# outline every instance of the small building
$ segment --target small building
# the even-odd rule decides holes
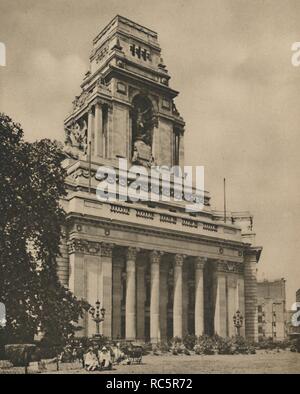
[[[286,300],[286,281],[282,277],[281,279],[272,281],[265,280],[257,283],[258,305],[258,338],[271,338],[279,340],[286,338],[287,334],[287,323]]]

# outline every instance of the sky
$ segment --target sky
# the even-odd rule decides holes
[[[79,86],[87,69],[92,40],[115,15],[119,14],[158,32],[163,58],[171,76],[170,86],[181,92],[175,103],[186,123],[185,144],[187,165],[205,165],[205,188],[211,192],[213,208],[221,210],[223,205],[223,177],[227,179],[227,208],[232,211],[249,210],[253,214],[257,245],[264,246],[258,269],[258,279],[276,279],[284,277],[287,281],[287,309],[295,301],[295,292],[300,286],[300,184],[300,132],[300,68],[291,64],[292,44],[300,41],[300,0],[131,0],[0,0],[0,41],[6,44],[6,67],[0,67],[0,109],[22,125],[26,139],[31,141],[47,137],[64,140],[63,120],[71,108],[71,102],[80,91]]]

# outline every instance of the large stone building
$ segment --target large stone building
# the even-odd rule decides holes
[[[286,281],[282,277],[281,279],[270,281],[265,280],[258,282],[257,286],[258,302],[258,334],[259,338],[271,338],[279,340],[286,338],[287,334],[287,317],[288,319],[286,308]]]
[[[184,136],[185,124],[174,103],[177,92],[169,86],[170,76],[162,58],[157,33],[123,17],[117,16],[94,38],[89,68],[81,85],[81,92],[73,103],[73,110],[65,120],[67,158],[63,164],[67,171],[68,196],[63,201],[68,223],[62,245],[62,254],[58,261],[58,272],[61,281],[72,290],[77,297],[86,299],[93,305],[98,298],[106,310],[105,319],[101,326],[101,332],[108,337],[157,342],[173,336],[181,337],[187,333],[229,336],[236,334],[232,318],[238,309],[245,318],[241,333],[252,339],[257,338],[256,268],[262,248],[253,246],[254,235],[251,215],[247,213],[231,214],[223,221],[223,214],[211,210],[209,192],[204,192],[204,210],[189,213],[186,209],[186,201],[165,201],[159,197],[157,201],[133,201],[121,199],[117,201],[99,201],[96,195],[98,181],[95,176],[100,165],[112,166],[117,172],[116,182],[124,187],[124,174],[118,170],[118,158],[125,158],[129,165],[138,164],[148,168],[153,164],[167,167],[184,164]],[[95,333],[95,324],[88,313],[81,323],[84,328],[81,334],[90,336]],[[161,184],[156,193],[161,198],[164,191]],[[177,192],[174,181],[171,187],[171,195]]]

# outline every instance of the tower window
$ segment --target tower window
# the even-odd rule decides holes
[[[178,130],[175,130],[174,135],[174,165],[178,166],[179,164],[179,159],[180,141],[180,134]]]

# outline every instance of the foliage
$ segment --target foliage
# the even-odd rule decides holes
[[[232,339],[232,349],[234,354],[255,354],[256,352],[256,350],[254,344],[250,341],[241,336],[237,336]]]
[[[159,350],[163,353],[169,352],[170,350],[170,346],[168,342],[166,341],[162,341],[157,344],[156,345]]]
[[[120,344],[120,349],[124,354],[128,354],[129,349],[132,347],[131,342],[125,341],[121,341],[119,342]]]
[[[170,340],[170,351],[171,351],[173,355],[183,354],[190,355],[190,353],[186,346],[185,345],[183,339],[178,337],[175,337]]]
[[[284,350],[290,348],[292,344],[292,341],[288,339],[280,340],[273,340],[272,336],[267,338],[259,338],[259,339],[258,343],[255,344],[256,348],[266,350],[277,350],[281,349]]]
[[[182,338],[175,336],[177,337],[173,337],[170,341],[171,344],[181,344],[182,342]]]
[[[290,345],[290,349],[292,352],[296,352],[300,353],[300,338],[296,339],[295,339],[291,341]]]
[[[256,347],[259,349],[269,350],[273,350],[277,349],[281,347],[281,341],[274,341],[272,337],[267,337],[269,338],[260,338],[258,342],[257,344],[256,342]]]
[[[108,337],[104,336],[101,336],[97,337],[89,338],[87,343],[89,347],[90,346],[94,347],[96,346],[101,349],[104,345],[105,346],[109,345],[109,341]]]
[[[287,338],[287,339],[282,340],[278,342],[278,345],[279,349],[285,350],[290,348],[292,344],[292,341],[291,340]]]
[[[223,355],[229,355],[234,353],[233,346],[233,342],[231,338],[223,338],[219,336],[215,336],[214,340],[215,340],[216,347],[218,354]]]
[[[86,337],[80,337],[72,338],[63,344],[56,344],[50,343],[44,339],[37,343],[38,354],[39,354],[41,359],[50,359],[58,357],[60,358],[62,362],[71,362],[75,359],[80,359],[84,353],[86,353],[90,347],[100,349],[104,346],[110,348],[112,343],[106,336],[102,336],[100,337],[94,337],[90,338]],[[32,361],[38,361],[37,359]]]
[[[4,344],[0,346],[0,360],[5,360],[5,351]]]
[[[39,347],[40,357],[42,359],[54,359],[61,351],[62,353],[63,348],[59,347],[51,346],[43,346],[40,344],[39,343]],[[38,360],[34,360],[32,361],[36,361]]]
[[[152,344],[152,354],[155,355],[160,355],[162,353],[160,349],[160,345],[155,343],[156,344]]]
[[[10,344],[12,345],[7,345],[5,346],[5,350],[6,358],[15,366],[26,366],[28,365],[32,355],[37,347],[33,344]]]
[[[66,289],[60,283],[57,276],[56,259],[59,255],[59,247],[62,227],[65,223],[65,214],[59,203],[60,198],[66,195],[64,180],[65,172],[60,164],[63,157],[62,151],[56,142],[46,139],[32,143],[24,142],[21,126],[15,123],[6,115],[0,113],[0,251],[0,301],[6,305],[7,319],[6,328],[1,333],[0,342],[12,343],[31,342],[38,329],[42,330],[48,338],[60,338],[64,342],[75,330],[75,324],[83,313],[83,309],[88,307],[86,303],[78,300]]]
[[[222,355],[239,354],[255,354],[255,348],[251,342],[240,336],[229,338],[224,338],[217,335],[210,337],[204,335],[199,337],[197,342],[194,348],[195,354],[218,354]]]
[[[206,335],[203,335],[198,338],[198,342],[194,347],[196,354],[201,354],[210,355],[215,354],[215,342],[213,338]]]
[[[152,348],[152,344],[150,343],[144,343],[146,344],[141,344],[142,350],[142,354],[143,356],[149,354],[151,352]]]
[[[197,341],[197,336],[195,335],[190,334],[186,334],[183,338],[183,342],[186,348],[190,350],[192,350],[194,347]]]

